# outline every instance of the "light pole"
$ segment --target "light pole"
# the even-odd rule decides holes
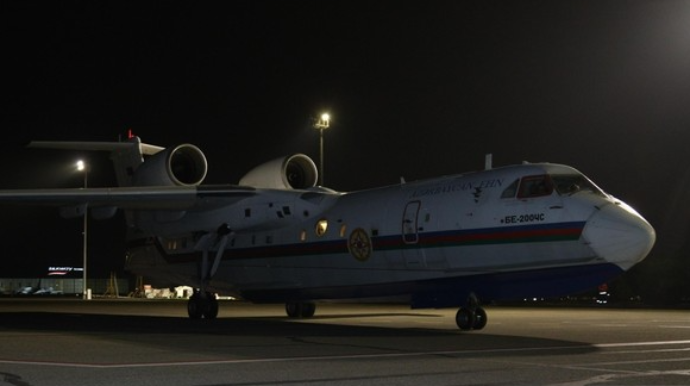
[[[83,284],[82,288],[83,292],[83,300],[89,300],[87,292],[88,291],[87,284],[87,258],[88,254],[87,250],[87,246],[88,218],[88,203],[84,203],[83,226]],[[84,176],[83,186],[85,190],[88,186],[88,166],[83,160],[79,160],[76,165],[77,165],[77,170],[83,172]]]
[[[318,120],[314,123],[314,128],[320,131],[320,160],[319,181],[319,185],[322,186],[324,185],[324,143],[323,134],[324,130],[329,127],[330,119],[330,115],[327,113],[323,113]]]

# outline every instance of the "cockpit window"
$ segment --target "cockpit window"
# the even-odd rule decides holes
[[[567,175],[551,175],[551,178],[559,195],[571,195],[582,191],[587,192],[594,193],[599,195],[606,196],[604,192],[582,174],[569,174]]]
[[[522,177],[519,187],[518,198],[527,198],[544,196],[551,195],[553,191],[553,185],[548,175],[538,175],[534,176]]]

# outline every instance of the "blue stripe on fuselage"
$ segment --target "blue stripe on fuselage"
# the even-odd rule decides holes
[[[372,236],[372,243],[373,251],[388,251],[413,248],[448,247],[495,244],[526,243],[539,243],[579,239],[586,222],[563,222],[565,223],[523,225],[461,230],[454,230],[438,232],[419,232],[418,242],[413,244],[405,243],[401,234],[386,236]],[[265,246],[245,248],[233,248],[226,250],[223,256],[223,260],[234,260],[281,257],[290,257],[341,254],[348,254],[347,239],[341,239]],[[165,254],[166,260],[171,263],[195,262],[199,260],[199,252],[179,254]]]

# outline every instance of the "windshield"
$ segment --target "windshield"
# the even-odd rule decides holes
[[[549,177],[550,176],[544,174],[544,175],[527,176],[522,178],[519,187],[518,194],[518,198],[528,198],[546,196],[551,195],[554,189],[552,182]]]
[[[592,182],[583,175],[579,174],[574,174],[570,175],[550,175],[555,188],[559,195],[571,195],[580,192],[588,192],[603,196],[607,195]]]

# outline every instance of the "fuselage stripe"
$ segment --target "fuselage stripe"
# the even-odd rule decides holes
[[[562,223],[476,229],[468,230],[458,230],[439,232],[420,233],[414,243],[405,242],[401,234],[386,236],[372,236],[373,251],[388,251],[415,248],[433,248],[524,243],[539,243],[570,240],[574,241],[579,239],[585,225],[585,221]],[[347,242],[346,238],[326,241],[257,247],[228,249],[224,254],[223,259],[228,260],[323,255],[348,253]],[[199,262],[199,251],[194,253],[168,254],[164,257],[170,263]]]

